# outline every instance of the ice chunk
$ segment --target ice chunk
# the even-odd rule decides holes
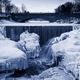
[[[0,40],[0,71],[9,70],[20,69],[24,69],[28,67],[27,61],[27,57],[24,52],[23,52],[16,47],[16,42],[6,39],[4,40]]]
[[[27,31],[23,32],[20,36],[20,40],[17,44],[18,48],[25,52],[29,59],[30,58],[34,58],[39,56],[40,47],[39,42],[39,36],[38,35],[34,33],[30,33]]]

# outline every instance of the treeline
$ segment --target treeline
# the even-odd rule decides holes
[[[26,9],[25,5],[23,4],[22,3],[21,12],[20,9],[18,7],[11,3],[11,0],[0,0],[0,12],[7,13],[18,13],[22,12],[23,13],[27,12]]]
[[[76,13],[80,13],[80,1],[76,2],[78,1],[74,2],[75,3],[71,2],[66,2],[66,3],[61,5],[57,8],[55,9],[55,13],[67,14]]]

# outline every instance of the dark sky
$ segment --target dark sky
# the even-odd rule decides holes
[[[21,4],[24,4],[25,5],[27,10],[31,12],[54,12],[54,9],[59,5],[68,1],[73,1],[71,0],[10,0],[13,1],[11,2],[15,4],[20,8],[21,8]]]

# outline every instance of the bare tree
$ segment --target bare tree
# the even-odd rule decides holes
[[[0,0],[0,12],[11,13],[18,13],[19,11],[18,7],[17,7],[13,4],[11,4],[11,0]]]

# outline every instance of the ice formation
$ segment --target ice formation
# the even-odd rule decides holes
[[[47,71],[47,69],[45,73],[43,72],[38,76],[38,79],[37,78],[34,80],[39,80],[39,79],[42,80],[40,78],[40,75],[41,75],[45,77],[47,74],[47,72],[49,76],[48,77],[50,78],[46,78],[42,79],[43,80],[58,80],[59,77],[59,80],[68,80],[66,79],[71,80],[79,79],[80,80],[80,31],[78,28],[77,30],[73,30],[75,31],[67,32],[60,35],[62,36],[54,38],[49,41],[46,45],[47,46],[44,46],[42,51],[43,51],[41,55],[40,54],[42,62],[43,63],[47,65],[51,65],[56,63],[57,64],[56,66],[57,68],[60,67],[65,70],[66,70],[68,75],[65,75],[67,76],[63,78],[63,76],[64,75],[61,75],[65,72],[62,73],[60,72],[60,69],[57,73],[57,71],[55,71],[59,76],[59,72],[62,79],[60,79],[60,77],[54,75],[51,77],[50,76],[50,72]],[[69,74],[75,78],[72,79],[68,76]],[[66,78],[67,77],[69,78]]]
[[[60,63],[59,62],[59,66],[62,66],[63,67],[68,71],[76,78],[80,79],[80,75],[79,77],[80,73],[80,30],[76,30],[72,31],[68,33],[67,32],[68,37],[66,39],[62,40],[57,43],[51,46],[53,47],[51,47],[53,52],[53,57],[63,56],[62,57],[62,59]]]
[[[19,49],[17,48],[16,44],[17,43],[13,41],[8,39],[9,38],[5,38],[5,27],[0,27],[0,71],[13,70],[18,69],[22,70],[20,69],[24,69],[28,67],[27,61],[27,57],[24,52],[23,52]]]
[[[38,75],[40,76],[36,76],[32,77],[32,80],[75,80],[75,78],[64,69],[59,67],[55,67],[53,68],[49,68],[49,69],[44,71],[40,74]]]
[[[27,62],[27,58],[24,52],[23,52],[16,47],[16,43],[13,41],[6,39],[4,40],[0,40],[0,71],[9,70],[22,69],[24,69],[28,67]]]
[[[41,63],[47,66],[56,65],[58,64],[56,64],[57,60],[57,57],[59,57],[55,55],[53,51],[52,49],[52,45],[53,45],[63,40],[64,40],[69,37],[69,36],[68,32],[64,33],[59,37],[53,38],[52,39],[48,41],[46,45],[42,47],[42,49],[40,53],[40,57]],[[62,55],[64,54],[59,54]],[[52,55],[54,54],[54,56]]]
[[[30,33],[27,31],[23,32],[20,36],[20,40],[17,44],[18,48],[25,52],[28,58],[34,58],[39,56],[40,47],[39,42],[39,36],[38,35],[34,33]]]

